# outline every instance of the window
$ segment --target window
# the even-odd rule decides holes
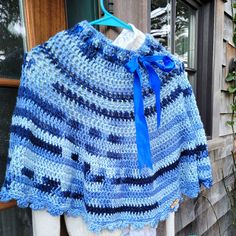
[[[165,46],[170,50],[171,50],[171,45],[170,41],[171,39],[170,35],[171,27],[171,6],[169,1],[167,0],[163,0],[165,1],[152,1],[151,8],[151,34],[155,37]]]
[[[23,19],[22,2],[17,0],[12,0],[6,1],[0,0],[0,108],[0,115],[1,119],[0,126],[0,185],[2,185],[5,171],[8,148],[9,129],[10,125],[11,117],[15,102],[17,92],[17,88],[11,88],[17,86],[19,83],[24,52],[26,51],[26,42],[24,22]],[[29,209],[22,209],[15,207],[15,202],[12,201],[8,203],[0,203],[0,234],[8,236],[20,235],[25,236],[32,234],[31,223],[31,213]]]
[[[83,19],[91,20],[98,17],[98,4],[93,0],[83,0],[79,1],[73,0],[68,1],[60,0],[49,1],[41,0],[32,0],[28,1],[18,0],[0,0],[0,109],[0,187],[2,186],[5,175],[7,157],[8,153],[9,139],[9,131],[13,109],[15,105],[23,60],[24,52],[28,51],[33,47],[45,41],[58,32],[68,27],[72,26]],[[9,236],[28,236],[33,235],[32,229],[31,212],[30,208],[18,208],[15,201],[10,201],[6,203],[0,202],[0,235]],[[63,218],[61,218],[62,223],[61,228],[61,235],[68,236]]]
[[[196,93],[196,78],[195,80],[196,72],[196,29],[195,25],[196,25],[197,10],[192,7],[192,6],[181,0],[174,1],[174,5],[168,0],[161,1],[157,0],[158,1],[152,1],[151,24],[151,34],[159,40],[169,50],[179,56],[183,61],[185,65],[186,69],[188,73],[189,79],[195,93]]]
[[[23,55],[26,50],[25,30],[23,18],[22,4],[22,0],[13,0],[9,1],[0,1],[0,62],[0,86],[3,85],[11,86],[15,87],[19,85],[19,81],[21,69],[21,65],[23,61]]]
[[[22,10],[21,6],[17,0],[12,0],[10,1],[0,1],[0,10],[1,14],[0,21],[0,36],[1,34],[0,41],[0,78],[19,79],[21,70],[21,65],[23,61],[23,54],[26,48],[25,41],[25,30],[22,17]]]
[[[212,52],[213,28],[211,25],[211,20],[213,23],[213,13],[214,5],[213,1],[205,1],[202,4],[200,1],[186,0],[151,0],[151,34],[158,40],[170,51],[179,57],[184,62],[189,81],[192,86],[194,93],[196,97],[201,117],[204,124],[207,135],[209,139],[211,135],[211,90]]]
[[[185,64],[186,70],[188,73],[189,79],[195,93],[196,94],[196,58],[196,51],[197,53],[196,46],[196,30],[197,32],[196,25],[196,19],[197,11],[189,5],[185,3],[182,1],[178,0],[176,6],[176,12],[175,35],[175,53],[183,60]]]

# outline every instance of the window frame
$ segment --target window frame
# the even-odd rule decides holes
[[[66,13],[65,4],[65,0],[56,0],[52,2],[48,1],[47,4],[44,0],[41,4],[35,1],[26,1],[20,0],[19,2],[21,10],[21,14],[22,20],[25,25],[26,36],[26,40],[24,43],[24,47],[25,51],[29,50],[33,47],[42,42],[46,40],[51,36],[59,31],[59,30],[67,27]],[[11,79],[0,77],[0,87],[19,87],[20,83],[20,79]],[[7,202],[0,202],[0,211],[3,211],[13,207],[17,206],[16,200],[11,200]],[[36,31],[35,29],[39,28],[41,23],[41,19],[44,20],[46,14],[48,18],[51,15],[55,16],[49,19],[51,19],[47,27],[43,23],[43,27],[44,26],[42,31]]]
[[[185,68],[185,71],[189,74],[195,74],[195,80],[196,86],[194,87],[194,91],[196,98],[197,104],[199,111],[206,132],[207,140],[212,139],[212,89],[211,82],[212,84],[213,56],[213,39],[214,27],[211,27],[211,21],[213,25],[214,19],[214,1],[204,0],[180,0],[187,4],[195,10],[196,10],[196,31],[195,46],[196,50],[195,55],[195,66],[196,70],[188,67]],[[177,0],[169,0],[171,6],[170,23],[171,21],[170,40],[170,45],[171,53],[175,54],[175,34],[176,24],[175,26],[176,18],[176,4]],[[151,27],[151,20],[150,22],[150,29]],[[208,32],[206,33],[200,33],[202,32]]]
[[[212,79],[213,73],[213,52],[214,30],[214,11],[215,1],[207,1],[203,1],[199,9],[199,21],[198,32],[204,32],[198,34],[198,57],[197,64],[198,71],[197,88],[196,95],[197,103],[204,126],[206,131],[207,139],[212,139],[212,127],[213,111],[212,113],[213,108],[212,93],[213,85],[212,87],[213,77]]]
[[[196,24],[195,29],[194,50],[195,48],[194,57],[194,63],[193,68],[189,67],[185,67],[185,71],[187,72],[189,76],[193,77],[193,89],[195,96],[197,92],[197,86],[198,68],[198,38],[197,36],[198,34],[199,9],[199,5],[195,2],[192,0],[181,0],[182,2],[192,8],[195,12],[195,20]],[[172,23],[172,19],[171,21],[174,29],[174,36],[172,37],[171,35],[171,39],[173,38],[173,50],[175,54],[176,45],[175,44],[176,40],[175,39],[175,33],[176,27],[175,29],[176,23],[175,24],[176,18],[176,4],[177,0],[170,0],[173,1],[175,5],[173,9],[174,12],[175,10],[175,17]]]

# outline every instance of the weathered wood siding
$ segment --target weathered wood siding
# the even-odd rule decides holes
[[[124,1],[117,0],[114,0],[109,2],[113,2],[113,11],[115,16],[117,16],[125,22],[134,24],[136,27],[144,32],[149,32],[150,26],[150,1],[152,0],[139,0],[141,1],[133,0],[122,0]],[[101,27],[101,31],[106,34],[109,38],[114,39],[120,33],[122,29],[120,29],[112,27]]]
[[[227,185],[233,187],[234,180],[232,168],[233,166],[233,161],[231,156],[232,142],[232,129],[224,123],[230,119],[230,109],[231,97],[224,91],[228,88],[225,82],[225,78],[227,74],[230,61],[235,55],[235,49],[232,40],[233,30],[232,17],[231,0],[225,2],[221,0],[215,0],[215,22],[211,24],[214,28],[214,37],[213,66],[213,81],[212,85],[213,97],[213,128],[212,139],[208,141],[208,144],[210,152],[210,157],[213,169],[214,186],[209,190],[203,190],[197,199],[188,199],[181,205],[179,210],[176,214],[176,235],[181,236],[194,235],[201,236],[199,235],[208,236],[212,235],[217,236],[236,235],[236,232],[232,232],[232,214],[231,214],[229,201],[223,183],[222,169],[227,178],[226,181]],[[215,214],[209,202],[210,201],[215,210]],[[205,197],[206,197],[210,200],[208,201]]]

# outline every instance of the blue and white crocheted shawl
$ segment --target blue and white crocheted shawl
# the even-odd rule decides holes
[[[191,198],[198,197],[202,183],[207,189],[212,186],[212,172],[205,132],[192,88],[184,71],[183,62],[169,52],[150,34],[146,34],[143,44],[136,50],[130,50],[118,46],[84,20],[70,28],[59,32],[40,45],[36,46],[25,54],[19,89],[10,129],[10,138],[8,158],[5,180],[0,193],[0,201],[16,199],[19,207],[29,207],[33,209],[46,209],[51,215],[82,216],[91,231],[99,232],[103,229],[116,229],[130,226],[137,229],[146,225],[157,226],[159,222],[167,218],[170,212],[176,211],[183,200],[183,194]]]

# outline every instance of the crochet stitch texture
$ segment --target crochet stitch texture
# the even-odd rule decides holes
[[[0,201],[16,200],[19,207],[29,207],[35,210],[45,209],[54,216],[65,214],[72,216],[82,216],[91,231],[99,232],[103,229],[125,228],[130,224],[132,228],[137,229],[149,225],[156,228],[159,222],[166,219],[170,212],[176,211],[183,200],[183,194],[191,198],[197,197],[202,184],[208,189],[213,185],[212,172],[205,133],[192,88],[184,70],[183,62],[169,52],[151,35],[147,34],[144,42],[138,50],[134,51],[115,46],[110,40],[84,20],[70,28],[57,33],[44,43],[36,46],[25,55],[16,104],[12,118],[7,166],[5,178],[0,194]],[[133,82],[134,76],[126,70],[125,65],[132,56],[167,55],[174,60],[176,67],[169,72],[154,68],[161,81],[161,124],[157,130],[155,95],[149,84],[147,71],[141,68],[144,112],[148,127],[153,165],[153,169],[144,167],[140,172],[137,161],[137,149],[135,135]],[[173,206],[176,199],[180,200]]]

